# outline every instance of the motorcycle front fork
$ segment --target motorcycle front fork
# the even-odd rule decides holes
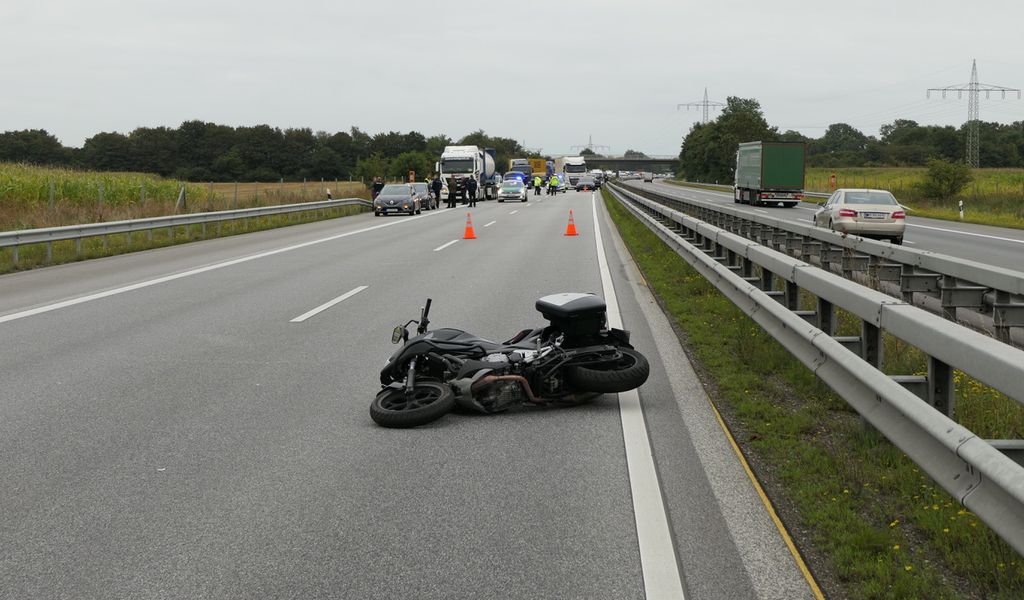
[[[415,369],[416,365],[417,357],[414,357],[410,360],[408,372],[405,384],[405,393],[407,396],[411,394],[414,388],[415,384]]]

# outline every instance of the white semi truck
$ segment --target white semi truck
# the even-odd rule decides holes
[[[495,150],[491,148],[482,148],[475,146],[446,146],[436,167],[442,182],[442,197],[466,198],[466,184],[469,179],[474,179],[477,183],[477,197],[487,199],[497,197],[498,185],[495,175]]]
[[[571,186],[575,186],[581,176],[587,174],[587,165],[583,156],[569,156],[562,159],[563,171],[568,179]]]

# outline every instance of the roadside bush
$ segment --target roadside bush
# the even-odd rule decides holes
[[[922,193],[926,198],[943,200],[952,198],[965,188],[973,179],[973,175],[969,166],[964,163],[953,162],[943,159],[932,158],[927,163],[927,170],[923,181],[919,184]]]

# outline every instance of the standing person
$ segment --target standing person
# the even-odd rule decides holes
[[[476,202],[477,182],[475,178],[469,177],[466,182],[466,188],[468,197],[469,207],[476,207]]]
[[[557,191],[558,183],[558,179],[553,173],[548,182],[548,195],[554,195]]]
[[[375,177],[372,188],[372,199],[376,199],[384,187],[383,181],[381,177]]]
[[[431,183],[431,188],[433,192],[435,199],[436,206],[439,207],[441,206],[441,193],[443,185],[438,175],[436,173]]]
[[[534,195],[541,195],[541,189],[542,181],[541,177],[538,175],[533,178],[533,185],[535,193]]]

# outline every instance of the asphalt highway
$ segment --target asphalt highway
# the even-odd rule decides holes
[[[1024,253],[1024,234],[1022,230],[915,217],[911,206],[908,215],[904,244],[909,248],[934,252],[987,264],[1015,270],[1021,270],[1021,257]],[[730,205],[745,211],[758,213],[807,225],[813,225],[813,216],[817,208],[816,204],[802,202],[790,209],[775,207],[756,207],[734,203],[731,191],[720,192],[661,183],[645,183],[631,180],[627,185],[643,188],[681,198],[701,199]]]
[[[0,598],[698,598],[811,598],[810,588],[740,465],[675,337],[618,239],[597,196],[571,192],[521,203],[482,202],[475,208],[443,209],[412,217],[374,217],[368,214],[9,275],[0,280]],[[426,297],[433,298],[431,321],[499,341],[543,321],[532,305],[539,296],[566,290],[607,293],[612,284],[622,322],[653,366],[650,379],[634,397],[606,395],[584,407],[519,410],[492,416],[453,413],[425,427],[395,431],[376,427],[367,414],[395,325],[416,317]],[[468,210],[478,239],[462,240]],[[579,237],[563,236],[572,209]],[[639,433],[626,416],[642,407]]]

